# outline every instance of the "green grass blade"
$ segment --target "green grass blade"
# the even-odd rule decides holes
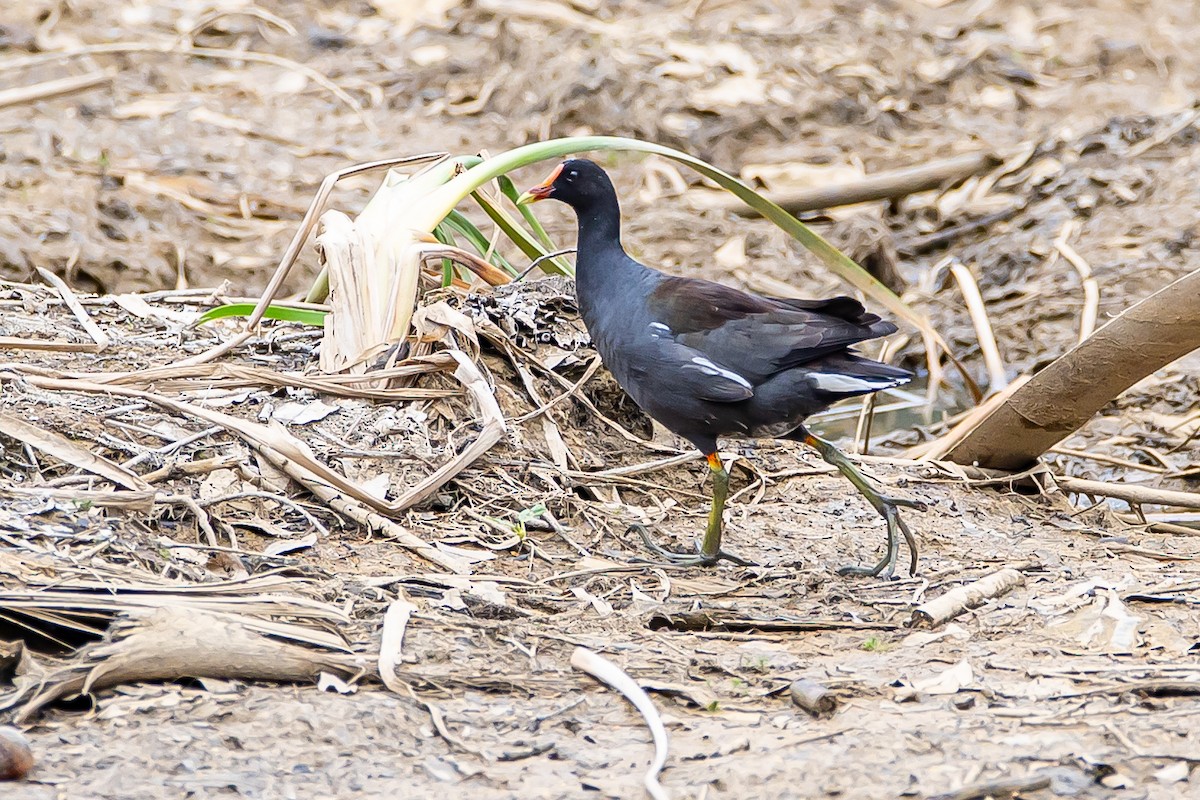
[[[487,237],[466,217],[460,212],[454,210],[445,219],[443,223],[469,241],[481,257],[487,256],[491,244]],[[492,250],[490,260],[494,265],[515,276],[518,272],[514,266],[500,253],[496,250]]]
[[[312,326],[323,327],[325,316],[329,312],[309,309],[303,309],[274,305],[269,305],[264,313],[264,317],[277,320],[293,322]],[[252,303],[235,303],[220,306],[210,309],[200,316],[195,324],[202,325],[215,320],[233,317],[249,317],[254,311],[256,304]]]
[[[474,192],[472,196],[495,223],[517,246],[531,261],[554,251],[545,249],[543,245],[522,228],[518,222],[502,208],[494,203],[481,192]],[[574,274],[570,265],[559,257],[542,261],[541,268],[545,271],[569,276]]]
[[[452,246],[457,246],[457,242],[444,221],[434,229],[433,234],[441,243]],[[442,288],[447,288],[452,285],[453,279],[455,275],[454,264],[448,259],[442,259]]]
[[[502,193],[514,203],[541,243],[549,253],[561,249],[555,245],[528,204],[517,204],[517,200],[520,194],[511,179],[506,176],[500,176],[497,180]]]

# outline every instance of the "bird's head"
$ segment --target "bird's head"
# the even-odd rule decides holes
[[[545,181],[527,191],[518,198],[518,204],[530,203],[549,198],[561,201],[571,206],[578,211],[587,209],[599,201],[615,197],[615,190],[609,178],[602,168],[593,162],[585,159],[570,159],[558,165]]]

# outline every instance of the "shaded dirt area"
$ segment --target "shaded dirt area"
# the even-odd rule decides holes
[[[1193,88],[1200,80],[1194,15],[1188,3],[690,2],[266,3],[217,16],[184,3],[76,3],[25,8],[0,24],[0,88],[112,68],[109,82],[81,94],[0,108],[0,336],[72,342],[65,353],[10,349],[0,370],[0,412],[65,436],[183,500],[145,504],[5,431],[0,440],[0,680],[37,674],[2,649],[38,619],[12,605],[23,592],[87,584],[223,587],[254,576],[283,576],[279,594],[320,606],[338,623],[305,623],[339,637],[363,670],[353,694],[231,680],[120,686],[85,704],[52,705],[26,723],[39,766],[5,797],[316,796],[639,797],[650,737],[632,707],[569,666],[575,645],[605,654],[651,691],[672,736],[664,783],[677,797],[929,797],[988,780],[1044,775],[1022,797],[1163,798],[1191,796],[1196,780],[1198,537],[1130,525],[1118,504],[972,485],[938,466],[905,461],[902,450],[944,431],[941,420],[880,416],[865,467],[893,491],[930,504],[909,518],[923,545],[918,577],[892,581],[838,578],[835,566],[875,558],[884,535],[875,514],[813,455],[781,443],[737,443],[728,546],[760,566],[681,571],[628,563],[641,550],[628,524],[652,522],[681,549],[704,524],[707,472],[628,404],[603,369],[548,413],[531,413],[582,378],[593,357],[562,283],[451,301],[476,320],[484,365],[511,428],[499,445],[392,528],[372,530],[281,477],[276,464],[222,424],[165,409],[152,398],[52,384],[85,377],[284,427],[334,471],[396,494],[450,458],[477,434],[475,412],[441,363],[389,404],[310,384],[317,334],[277,324],[208,373],[173,373],[172,363],[220,342],[232,327],[184,327],[200,308],[260,290],[324,174],[357,161],[441,149],[493,152],[538,138],[587,132],[638,136],[670,144],[786,191],[801,163],[823,165],[818,182],[989,149],[1006,163],[961,185],[813,217],[822,232],[860,258],[897,251],[909,294],[987,388],[977,335],[947,266],[953,256],[973,271],[1010,378],[1044,364],[1075,342],[1085,301],[1080,272],[1054,243],[1067,242],[1098,281],[1100,321],[1200,264],[1193,243],[1200,204]],[[842,290],[777,229],[705,206],[703,186],[660,160],[612,157],[632,252],[652,264],[749,288],[814,296]],[[1139,384],[1048,458],[1058,473],[1190,490],[1197,482],[1200,367],[1193,355]],[[931,632],[908,629],[914,606],[1005,566],[1019,570],[1022,584]],[[385,609],[401,595],[415,603],[398,675],[412,692],[385,692],[375,675]],[[100,354],[55,291],[28,285],[37,266],[57,272],[82,293],[88,314],[112,341]],[[802,677],[827,685],[840,703],[834,715],[812,719],[789,699],[788,684]],[[470,574],[455,576],[404,546],[407,531]],[[335,206],[356,211],[375,186],[358,178],[335,195]],[[51,639],[29,639],[39,669],[65,657]],[[1147,508],[1151,520],[1195,527],[1195,513]],[[305,288],[317,262],[309,247],[290,291]],[[569,245],[567,216],[550,208],[551,233]],[[938,407],[963,407],[966,391],[947,387]],[[72,648],[97,634],[52,628]],[[911,367],[924,363],[915,337],[901,355]],[[111,613],[76,619],[103,630]]]

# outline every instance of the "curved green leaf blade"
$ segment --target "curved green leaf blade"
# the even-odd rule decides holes
[[[272,319],[319,327],[323,327],[325,317],[328,312],[310,309],[301,309],[276,305],[269,305],[262,316]],[[208,310],[197,319],[195,325],[199,326],[215,320],[234,317],[248,317],[255,311],[256,303],[235,303],[219,306]]]
[[[516,206],[539,240],[548,252],[560,249],[553,242],[536,216],[527,204],[521,204],[517,202],[520,194],[511,179],[506,176],[500,176],[497,181],[502,193]]]
[[[527,233],[506,211],[477,190],[472,196],[495,223],[517,246],[530,260],[535,260],[554,251],[544,249],[543,245]],[[556,256],[542,262],[542,269],[547,272],[570,276],[574,274],[571,264]]]
[[[791,214],[732,175],[700,159],[670,147],[623,137],[590,136],[561,138],[522,146],[479,162],[432,191],[424,208],[438,218],[427,221],[430,227],[437,224],[449,208],[484,184],[514,169],[541,161],[586,151],[614,151],[619,150],[657,154],[685,164],[730,192],[795,238],[837,275],[892,312],[945,345],[925,317],[908,306],[899,297],[860,266]]]
[[[485,235],[467,217],[457,210],[452,210],[442,223],[462,236],[474,247],[481,257],[487,256],[492,244]],[[493,249],[489,260],[496,266],[515,276],[518,270],[497,250]]]

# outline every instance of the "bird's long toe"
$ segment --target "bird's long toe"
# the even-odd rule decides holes
[[[883,558],[873,566],[846,565],[838,569],[838,575],[881,576],[889,580],[893,577],[898,557],[900,536],[902,535],[910,551],[910,577],[916,574],[918,559],[918,549],[914,535],[900,515],[898,506],[903,506],[925,510],[925,504],[918,501],[912,501],[880,495],[878,499],[882,517],[886,520],[887,532],[886,551]]]
[[[670,566],[714,566],[722,561],[728,561],[739,566],[754,566],[752,562],[723,550],[710,554],[700,551],[693,553],[681,553],[664,548],[653,540],[647,527],[641,524],[633,524],[627,529],[627,533],[636,533],[641,539],[645,547],[663,562],[658,562],[651,558],[635,557],[633,560],[639,563],[658,564],[664,563]]]

